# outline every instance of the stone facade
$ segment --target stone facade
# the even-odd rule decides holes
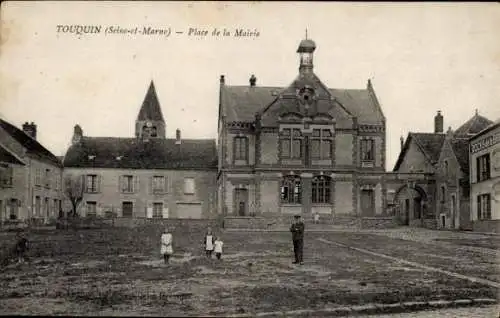
[[[0,202],[1,220],[18,220],[39,219],[47,221],[58,216],[61,209],[61,202],[63,198],[62,189],[62,165],[58,158],[51,153],[36,141],[36,127],[33,123],[29,126],[31,135],[0,119],[0,146],[2,154],[0,168]]]
[[[470,141],[470,181],[471,185],[470,204],[470,218],[473,223],[473,230],[480,232],[499,232],[500,224],[500,122],[497,122],[484,130],[475,136]]]
[[[230,222],[238,224],[234,217],[262,216],[269,219],[276,215],[290,216],[294,214],[311,215],[318,212],[323,218],[354,217],[381,217],[386,215],[385,152],[386,138],[385,119],[370,80],[365,89],[329,89],[314,75],[312,61],[315,44],[310,40],[304,40],[299,47],[300,60],[299,75],[291,85],[283,88],[258,86],[253,75],[249,86],[227,86],[225,77],[221,75],[218,137],[219,171],[217,182],[219,204],[218,209],[220,213],[234,218]]]

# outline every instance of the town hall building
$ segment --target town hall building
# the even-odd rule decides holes
[[[258,86],[256,77],[252,75],[247,86],[227,85],[225,76],[220,76],[220,92],[218,126],[218,151],[219,165],[217,181],[219,211],[228,216],[311,214],[318,213],[324,216],[336,217],[343,216],[380,216],[386,213],[385,151],[386,147],[386,120],[370,80],[364,89],[330,89],[315,75],[313,60],[316,45],[310,38],[300,42],[297,52],[300,58],[298,75],[288,87]]]

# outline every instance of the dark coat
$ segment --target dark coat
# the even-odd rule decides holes
[[[291,233],[292,231],[292,238],[294,241],[303,240],[304,232],[305,228],[304,223],[300,222],[296,223],[294,223],[290,228]]]

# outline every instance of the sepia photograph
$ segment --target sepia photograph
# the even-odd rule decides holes
[[[500,3],[432,2],[100,1],[2,1],[0,15],[0,315],[73,316],[266,317],[500,318]]]

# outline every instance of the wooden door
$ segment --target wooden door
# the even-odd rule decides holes
[[[235,210],[236,214],[240,216],[244,216],[248,214],[248,193],[247,189],[235,189]]]
[[[361,207],[362,215],[365,216],[374,216],[375,214],[374,192],[374,191],[370,189],[368,190],[362,190],[361,193]]]

